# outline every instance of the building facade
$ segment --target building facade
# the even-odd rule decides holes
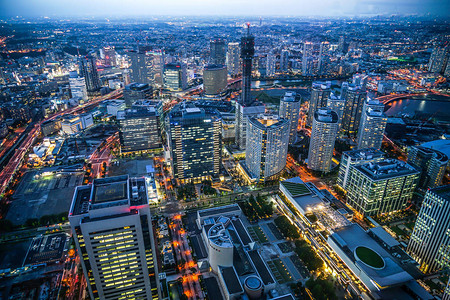
[[[86,81],[84,77],[78,77],[78,76],[77,72],[71,72],[69,79],[69,84],[71,92],[73,98],[78,98],[82,99],[83,102],[88,101],[88,96],[86,84]]]
[[[227,68],[223,65],[208,65],[204,67],[203,76],[203,84],[204,90],[206,95],[212,96],[221,95],[226,91],[227,85]]]
[[[301,103],[301,99],[300,95],[294,92],[286,92],[280,99],[279,117],[284,119],[289,120],[290,126],[289,141],[290,145],[296,141],[297,131],[299,120]]]
[[[314,114],[308,156],[308,168],[317,171],[328,172],[331,168],[334,146],[339,124],[338,123],[338,116],[336,112],[326,108],[319,108]]]
[[[174,107],[169,114],[167,123],[168,127],[167,132],[172,172],[175,179],[182,183],[189,182],[200,182],[204,180],[210,180],[219,176],[222,151],[221,118],[213,111],[208,111],[196,107],[190,103],[183,102]]]
[[[227,60],[226,58],[228,72],[231,76],[235,76],[239,74],[240,74],[240,67],[241,69],[240,60],[240,46],[238,42],[231,42],[233,43],[228,43],[227,54]]]
[[[159,116],[154,108],[149,109],[145,108],[132,108],[134,109],[129,109],[119,112],[117,118],[119,125],[119,133],[122,153],[141,151],[146,151],[161,148],[161,141],[158,120],[159,122]]]
[[[423,201],[420,211],[416,220],[415,226],[407,248],[407,253],[419,263],[420,270],[425,273],[429,273],[450,268],[450,258],[449,254],[450,242],[450,217],[450,185],[447,185],[428,190]]]
[[[246,166],[251,177],[257,181],[266,181],[271,179],[282,171],[286,164],[286,160],[289,141],[289,120],[280,118],[275,115],[262,115],[255,117],[249,117],[247,127]]]
[[[353,85],[349,85],[342,97],[346,100],[341,128],[342,132],[351,136],[356,136],[361,118],[363,107],[367,97],[367,92],[360,86]]]
[[[226,59],[227,46],[224,40],[220,39],[215,39],[210,41],[210,64],[217,65],[225,65]]]
[[[150,209],[148,203],[145,179],[141,178],[130,178],[126,175],[106,178],[95,179],[91,185],[78,186],[75,191],[69,213],[69,220],[75,242],[80,258],[89,293],[91,299],[127,299],[131,297],[138,299],[151,299],[158,296],[158,289],[159,283],[156,262],[153,255],[155,250]]]
[[[248,29],[247,34],[241,38],[241,48],[242,70],[242,87],[241,100],[240,100],[243,105],[248,106],[252,104],[253,100],[251,93],[252,66],[253,57],[255,53],[255,41],[254,36],[250,35],[250,28],[248,24]]]
[[[236,121],[235,130],[235,142],[239,149],[244,150],[246,147],[247,128],[248,118],[253,116],[257,116],[265,112],[265,107],[263,104],[256,102],[251,105],[253,106],[245,106],[238,102],[236,102],[236,112],[235,123]]]
[[[331,93],[331,82],[327,81],[328,82],[313,82],[312,86],[311,95],[309,103],[308,113],[307,120],[306,124],[311,127],[313,123],[314,115],[318,108],[327,107],[327,101]]]
[[[419,146],[412,146],[409,152],[407,161],[418,168],[422,171],[421,176],[419,183],[419,187],[425,189],[430,188],[434,188],[441,185],[449,160],[447,155],[437,150],[425,147]]]
[[[125,104],[127,107],[131,107],[136,101],[144,99],[152,99],[153,97],[153,89],[151,85],[134,82],[128,85],[126,85],[123,91],[124,101],[125,99]]]
[[[88,56],[80,56],[78,60],[79,74],[85,79],[87,92],[91,93],[95,92],[99,90],[101,86],[99,77],[94,58],[90,55],[86,55]]]
[[[359,165],[351,166],[346,188],[347,194],[347,204],[354,208],[360,215],[367,216],[374,216],[382,214],[389,213],[405,209],[408,202],[411,200],[419,178],[420,172],[412,166],[404,162],[393,159],[385,159],[375,163],[372,162]]]
[[[381,147],[387,122],[387,117],[384,113],[384,105],[377,100],[368,99],[364,105],[360,123],[358,131],[357,142],[357,148],[360,149],[371,148],[380,149]]]
[[[165,88],[171,91],[181,91],[187,89],[187,74],[186,65],[183,63],[171,63],[165,65],[164,72],[164,84]]]

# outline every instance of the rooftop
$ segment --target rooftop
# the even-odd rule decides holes
[[[397,284],[405,283],[413,278],[397,264],[387,251],[385,250],[373,239],[357,224],[351,224],[351,225],[335,229],[334,233],[329,236],[329,240],[331,239],[341,249],[341,254],[346,256],[341,258],[348,264],[350,260],[352,265],[367,275],[369,279],[382,288],[388,287]],[[373,258],[372,252],[376,253],[379,258]],[[384,264],[378,263],[383,260]]]
[[[320,108],[314,113],[314,117],[316,121],[324,123],[337,123],[339,118],[339,117],[337,114],[337,113],[330,109],[326,108]]]
[[[367,160],[375,158],[379,158],[384,157],[384,152],[374,148],[367,148],[365,149],[360,149],[356,150],[346,151],[343,154],[351,158],[351,159],[360,161],[361,160]]]
[[[220,271],[224,280],[227,289],[229,293],[229,294],[233,294],[242,293],[243,291],[242,287],[234,267],[230,266],[232,267],[220,267]]]
[[[444,185],[446,186],[441,186],[430,190],[430,192],[434,193],[444,199],[449,200],[450,200],[450,185]]]
[[[406,176],[414,174],[419,174],[420,172],[412,166],[402,161],[394,159],[385,159],[376,163],[371,162],[357,166],[355,168],[369,177],[373,180],[382,180],[395,177],[402,176]]]
[[[253,264],[256,269],[257,272],[265,285],[269,285],[270,284],[275,283],[275,281],[269,271],[266,265],[257,251],[258,250],[247,251],[249,257]]]
[[[198,216],[201,218],[206,218],[211,216],[222,215],[240,214],[241,210],[238,204],[233,204],[229,205],[218,207],[207,209],[202,210],[198,211]]]

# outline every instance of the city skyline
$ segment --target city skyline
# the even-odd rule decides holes
[[[336,0],[320,0],[313,2],[307,1],[285,0],[281,3],[268,0],[259,1],[255,0],[236,0],[228,1],[214,0],[210,1],[196,0],[187,2],[180,0],[172,0],[168,2],[135,0],[125,6],[123,1],[116,0],[102,1],[94,1],[83,0],[75,2],[69,1],[46,0],[42,1],[21,0],[17,1],[2,1],[0,17],[14,17],[18,16],[31,17],[57,16],[62,17],[75,17],[88,16],[108,17],[121,16],[125,17],[136,16],[230,16],[314,16],[341,17],[397,14],[402,15],[433,15],[447,17],[450,10],[450,2],[443,0],[430,0],[426,1],[412,0],[397,0],[393,1],[379,0],[354,0],[350,1]],[[237,6],[241,8],[237,11],[233,8]]]

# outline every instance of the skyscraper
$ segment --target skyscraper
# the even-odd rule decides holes
[[[261,114],[265,112],[265,107],[260,103],[254,101],[251,92],[251,85],[252,63],[254,52],[254,37],[250,33],[250,25],[247,23],[247,35],[241,38],[241,48],[242,70],[242,90],[240,99],[236,103],[236,133],[235,137],[236,143],[240,149],[245,149],[246,145],[247,118]]]
[[[432,52],[432,54],[429,61],[428,70],[429,72],[436,73],[444,74],[446,70],[449,60],[450,50],[450,46],[449,42],[445,42],[447,43],[436,43]]]
[[[275,75],[276,67],[276,58],[274,54],[270,53],[269,53],[266,58],[266,75],[269,76],[273,76]]]
[[[330,43],[328,42],[321,42],[320,47],[318,68],[318,70],[319,74],[324,75],[328,74],[329,70],[330,56]]]
[[[84,101],[88,101],[88,96],[87,91],[86,82],[84,77],[78,77],[78,75],[76,71],[72,71],[74,72],[70,72],[69,80],[69,84],[72,96],[72,97],[77,98],[81,98],[83,102]]]
[[[330,171],[331,167],[333,153],[338,127],[338,116],[336,112],[326,108],[319,108],[314,114],[312,129],[311,133],[308,157],[308,168],[318,171],[326,172]]]
[[[331,91],[331,81],[325,82],[313,82],[312,86],[311,97],[309,102],[309,106],[307,120],[307,125],[312,126],[314,114],[318,108],[325,107],[327,106],[327,101],[330,95]]]
[[[168,115],[167,128],[171,166],[174,177],[181,183],[192,182],[200,182],[203,180],[210,180],[218,177],[220,171],[220,167],[222,148],[221,125],[221,119],[214,110],[208,111],[201,108],[197,108],[194,104],[187,102],[182,102],[173,108]]]
[[[257,116],[265,113],[265,106],[257,102],[250,106],[244,106],[238,102],[236,104],[236,115],[235,122],[236,120],[235,131],[235,142],[239,149],[244,150],[247,144],[246,141],[247,134],[246,134],[248,118],[253,116]]]
[[[123,299],[132,297],[138,299],[152,299],[152,296],[157,296],[159,283],[156,262],[153,256],[156,250],[154,244],[151,215],[149,206],[147,186],[144,178],[130,178],[127,175],[97,179],[90,185],[78,186],[75,191],[69,213],[69,220],[75,242],[83,269],[91,299]]]
[[[130,51],[128,54],[130,58],[132,74],[133,81],[138,83],[145,84],[149,84],[153,87],[161,87],[163,84],[164,56],[162,51],[154,51],[152,52],[148,51],[142,52]]]
[[[214,96],[223,94],[226,90],[227,86],[227,68],[223,65],[208,65],[204,67],[203,76],[203,84],[204,90],[206,95],[210,96]]]
[[[110,66],[116,66],[116,52],[114,48],[109,46],[101,49],[103,53],[104,57],[103,58],[105,62],[105,65]]]
[[[134,82],[128,85],[126,85],[123,91],[124,100],[127,107],[131,107],[137,100],[146,99],[152,99],[153,97],[153,87],[148,84],[143,84]]]
[[[161,142],[158,122],[159,118],[155,109],[155,108],[148,109],[146,108],[132,108],[118,113],[117,118],[119,125],[119,133],[121,145],[121,152],[124,153],[128,152],[145,151],[161,148]]]
[[[243,105],[248,106],[252,104],[253,100],[251,94],[251,89],[252,67],[252,62],[255,51],[254,47],[255,45],[255,41],[254,36],[250,35],[250,26],[251,25],[247,24],[247,34],[241,38],[241,48],[242,70],[242,86],[241,101],[240,101]]]
[[[447,155],[437,150],[420,146],[412,146],[409,152],[407,161],[418,168],[422,171],[421,176],[419,182],[419,187],[425,189],[430,188],[434,188],[442,184],[442,180],[444,176],[449,160]]]
[[[91,55],[86,55],[88,56],[80,56],[78,60],[79,70],[79,74],[85,79],[87,91],[88,93],[92,93],[98,91],[100,88],[100,81],[94,59]]]
[[[164,70],[164,84],[165,88],[171,91],[181,91],[187,89],[187,75],[186,64],[177,62],[179,63],[174,63],[166,64]]]
[[[233,43],[228,43],[227,56],[227,68],[228,72],[231,76],[235,76],[239,74],[240,72],[240,52],[239,43],[235,42],[231,42]]]
[[[380,103],[380,101],[372,99],[368,99],[364,105],[363,110],[361,117],[360,126],[358,130],[357,149],[370,148],[380,149],[381,147],[387,121],[387,117],[384,113],[384,104]]]
[[[226,59],[226,55],[227,49],[225,41],[220,39],[215,39],[210,41],[210,64],[219,65],[225,65]]]
[[[407,248],[407,253],[419,263],[420,270],[425,273],[432,273],[441,270],[450,268],[450,258],[448,253],[450,246],[450,217],[450,185],[439,187],[427,191],[421,208],[416,221],[414,229]]]
[[[363,90],[360,86],[350,85],[349,84],[345,97],[346,102],[344,110],[343,118],[341,126],[341,130],[345,133],[351,136],[356,136],[361,118],[363,107],[367,97],[367,91]]]
[[[357,212],[363,216],[374,216],[382,214],[389,213],[405,209],[408,202],[412,197],[418,181],[420,172],[412,166],[402,161],[394,159],[385,159],[380,161],[351,166],[347,182],[346,189],[347,204],[354,208]]]
[[[310,76],[315,75],[316,71],[316,63],[315,59],[313,55],[314,44],[310,42],[305,42],[303,46],[302,63],[302,74],[305,76]]]
[[[286,92],[280,99],[279,117],[288,120],[290,124],[289,143],[291,144],[295,142],[297,134],[297,130],[299,119],[300,110],[301,104],[301,99],[300,95],[294,92]]]
[[[345,38],[344,36],[340,36],[339,39],[338,47],[338,51],[343,54],[346,54],[348,51],[348,46],[349,46],[347,42],[346,43]]]
[[[246,158],[245,162],[251,177],[257,181],[266,181],[272,179],[283,170],[286,164],[286,160],[289,141],[289,120],[282,119],[275,115],[261,115],[256,117],[249,117],[247,127],[247,135]]]
[[[333,93],[330,93],[329,97],[328,97],[326,106],[337,113],[339,117],[339,126],[341,126],[342,122],[343,115],[345,104],[345,98],[344,100],[341,96],[337,96]]]
[[[288,71],[289,63],[289,51],[285,49],[284,48],[281,52],[280,57],[280,71],[282,72],[286,72]]]

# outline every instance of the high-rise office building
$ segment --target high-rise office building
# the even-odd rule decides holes
[[[270,53],[269,53],[266,58],[266,76],[273,76],[275,75],[276,67],[276,57],[274,54]]]
[[[69,80],[69,84],[72,96],[73,97],[82,99],[83,102],[88,101],[88,96],[85,78],[83,77],[78,77],[78,73],[75,71],[71,72],[70,71]]]
[[[314,115],[318,108],[325,107],[327,106],[327,101],[331,93],[331,81],[325,82],[313,82],[309,104],[308,114],[306,123],[308,126],[312,126],[313,120]]]
[[[320,75],[325,75],[329,73],[330,55],[330,43],[328,42],[322,42],[320,45],[319,59],[318,66],[318,71]]]
[[[349,175],[347,181],[346,190],[347,204],[354,208],[357,212],[363,216],[374,216],[382,214],[389,213],[405,209],[408,202],[411,200],[419,178],[420,172],[412,166],[404,162],[393,159],[385,159],[380,161],[351,166]]]
[[[279,68],[281,72],[287,72],[289,67],[289,51],[285,49],[283,49],[280,54],[280,64]]]
[[[121,152],[123,153],[141,151],[146,151],[154,149],[161,148],[161,142],[158,122],[159,118],[155,108],[148,108],[150,109],[139,107],[141,108],[133,108],[118,112],[117,118],[119,125],[119,133],[121,145]]]
[[[361,149],[348,151],[344,151],[342,155],[339,167],[339,171],[337,180],[337,184],[341,189],[346,190],[351,167],[364,164],[371,163],[376,163],[384,159],[384,153],[377,149],[371,148],[366,149]]]
[[[104,58],[105,65],[110,66],[115,66],[117,65],[116,56],[116,52],[114,48],[115,47],[113,47],[108,46],[101,49],[102,57],[103,60]]]
[[[157,264],[154,258],[155,249],[146,182],[144,178],[130,178],[127,175],[97,179],[90,185],[78,186],[75,191],[69,213],[69,221],[86,280],[89,293],[91,299],[151,299],[158,296],[159,281],[157,271]]]
[[[286,160],[289,141],[289,120],[283,119],[275,115],[261,115],[254,117],[249,117],[247,125],[247,136],[246,157],[245,161],[250,177],[257,181],[266,181],[272,179],[282,171],[286,164]]]
[[[240,47],[238,42],[231,42],[233,43],[228,43],[227,56],[227,68],[228,72],[231,76],[235,76],[239,74],[240,72]]]
[[[215,39],[210,41],[210,64],[217,65],[225,65],[226,59],[227,46],[224,40],[220,39]]]
[[[303,46],[302,63],[302,74],[305,76],[310,76],[315,75],[316,71],[316,61],[313,55],[314,44],[310,42],[305,42]]]
[[[257,102],[250,106],[245,106],[237,102],[236,105],[236,116],[235,120],[236,124],[235,127],[235,142],[239,149],[244,150],[246,146],[246,138],[247,134],[246,134],[248,118],[253,116],[257,116],[265,113],[265,106],[262,104]]]
[[[338,116],[336,112],[326,108],[319,108],[314,114],[308,156],[308,168],[317,171],[328,172],[331,168],[334,146],[339,124],[338,121]]]
[[[450,243],[450,217],[450,185],[447,185],[428,190],[423,201],[420,211],[416,220],[415,226],[407,247],[407,253],[419,263],[420,270],[425,273],[432,273],[443,269],[448,270],[450,267],[450,259],[449,255]]]
[[[187,74],[186,65],[183,63],[171,63],[165,65],[164,72],[164,84],[165,88],[171,91],[181,91],[187,89]]]
[[[141,84],[135,82],[125,86],[123,93],[125,103],[127,107],[131,107],[137,100],[146,99],[152,99],[153,97],[153,91],[152,87],[148,84]]]
[[[380,149],[381,147],[387,121],[387,117],[384,113],[384,104],[377,100],[369,98],[364,105],[360,123],[360,128],[358,129],[357,146],[358,149],[371,148]]]
[[[180,183],[191,182],[200,182],[203,180],[210,180],[218,177],[220,170],[221,155],[222,151],[221,120],[214,109],[210,111],[205,109],[196,107],[193,103],[183,102],[173,108],[168,115],[167,127],[168,141],[172,171],[174,176]]]
[[[241,38],[241,48],[242,70],[242,90],[240,102],[241,103],[246,106],[252,105],[253,99],[251,93],[252,66],[252,62],[255,51],[255,41],[254,37],[250,33],[250,25],[248,24],[247,30],[247,34]]]
[[[92,93],[97,91],[99,90],[101,86],[99,77],[94,58],[90,55],[86,55],[88,56],[80,56],[78,60],[79,72],[80,75],[85,78],[86,85],[87,91],[88,93]]]
[[[450,42],[445,42],[447,43],[436,43],[433,50],[429,61],[428,70],[429,72],[436,73],[444,74],[446,70],[447,66],[449,62],[450,50]]]
[[[206,95],[210,96],[214,96],[223,94],[226,90],[227,86],[227,68],[223,65],[208,65],[204,67],[203,76],[203,84],[204,90]]]
[[[408,154],[407,162],[417,167],[422,171],[419,183],[419,187],[425,189],[430,188],[434,188],[442,184],[442,180],[444,176],[449,160],[447,155],[437,150],[420,146],[412,146]]]
[[[288,120],[290,124],[289,143],[291,144],[296,141],[297,134],[297,130],[299,119],[301,103],[301,99],[300,95],[294,92],[286,92],[280,99],[279,117]]]
[[[345,102],[346,100],[344,111],[343,118],[341,126],[341,130],[345,133],[351,136],[356,136],[361,118],[363,107],[367,97],[367,92],[359,86],[349,85],[346,91],[345,98]]]
[[[138,83],[151,85],[153,87],[161,87],[163,84],[164,56],[163,51],[143,51],[146,49],[142,49],[143,52],[130,51],[128,54],[130,58],[131,65],[132,77],[133,81]]]

